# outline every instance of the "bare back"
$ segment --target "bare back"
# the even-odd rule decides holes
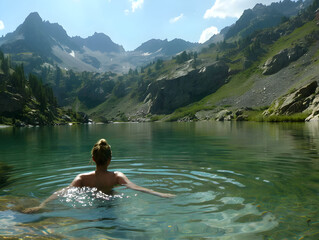
[[[133,183],[121,172],[98,171],[87,173],[78,175],[73,181],[70,186],[79,187],[87,187],[96,188],[101,191],[107,194],[111,194],[113,186],[120,185],[125,186],[131,189],[147,193],[166,198],[169,197],[174,197],[175,195],[157,192],[156,191],[139,186]]]
[[[94,171],[87,173],[81,174],[76,177],[71,184],[71,186],[78,187],[89,187],[94,188],[94,187],[101,191],[105,193],[111,193],[113,187],[117,185],[118,185],[117,174],[116,172],[111,172],[107,171],[103,172],[98,172]]]

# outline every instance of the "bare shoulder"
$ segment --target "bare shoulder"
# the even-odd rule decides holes
[[[93,171],[85,173],[83,173],[80,174],[76,177],[82,177],[94,175],[96,173]]]
[[[116,177],[117,184],[124,185],[128,184],[130,182],[129,180],[124,173],[120,172],[116,171],[118,172],[114,172]]]
[[[83,174],[78,174],[74,179],[70,185],[70,186],[77,187],[82,187],[83,185],[83,179],[84,179],[88,176],[92,174],[90,173],[81,173]]]
[[[114,173],[116,177],[126,176],[121,172],[117,171],[116,171]]]

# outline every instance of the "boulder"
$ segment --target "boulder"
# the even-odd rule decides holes
[[[229,121],[233,119],[232,113],[233,112],[228,110],[224,109],[226,110],[222,110],[218,113],[217,114],[215,118],[216,121]]]
[[[228,115],[224,117],[224,121],[232,121],[234,118],[234,116],[232,115]]]
[[[267,60],[263,67],[264,71],[263,72],[264,75],[270,75],[275,73],[279,71],[283,68],[287,66],[292,62],[297,60],[303,55],[307,52],[306,48],[301,45],[297,44],[293,48],[287,49],[285,49],[279,52],[279,53],[272,57]]]
[[[310,121],[319,121],[319,104],[318,106],[314,108],[311,114],[311,115],[308,116],[305,121],[309,122]]]
[[[263,74],[265,75],[269,75],[273,74],[277,72],[288,65],[289,63],[288,53],[288,49],[284,49],[274,56],[272,58],[268,59],[264,65],[264,69]]]
[[[296,45],[296,46],[288,50],[288,58],[289,62],[292,62],[297,60],[306,52],[306,48],[305,48],[300,45]]]
[[[313,109],[312,110],[311,116],[310,114],[306,119],[306,121],[319,121],[319,95],[316,95],[312,102],[311,103],[310,107],[309,108],[309,109]]]
[[[243,110],[242,109],[238,109],[235,113],[236,117],[237,117],[243,114]]]
[[[290,115],[292,114],[304,112],[306,110],[311,110],[315,108],[316,104],[314,106],[314,102],[316,98],[315,95],[318,85],[317,81],[314,81],[295,91],[280,98],[275,100],[275,101],[270,108],[263,113],[264,116],[275,115]]]
[[[315,93],[316,89],[318,85],[316,81],[314,81],[304,87],[303,87],[298,90],[287,96],[282,104],[278,110],[279,115],[280,114],[284,114],[288,115],[301,112],[308,108],[310,103],[310,96]]]

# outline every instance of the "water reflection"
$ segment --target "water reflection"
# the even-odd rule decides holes
[[[200,122],[196,123],[161,123],[69,126],[22,129],[12,128],[0,129],[0,139],[1,161],[12,166],[14,170],[7,185],[0,189],[1,211],[1,219],[6,219],[7,224],[1,222],[0,236],[10,236],[22,234],[31,229],[35,234],[68,237],[88,237],[88,233],[97,238],[104,236],[122,239],[146,238],[150,239],[207,238],[216,237],[220,239],[276,239],[309,237],[316,240],[318,227],[319,165],[318,159],[319,129],[318,123],[291,123],[287,124],[219,122]],[[119,187],[117,197],[102,195],[91,189],[74,190],[62,196],[48,208],[51,211],[32,216],[26,216],[18,212],[24,201],[42,200],[59,188],[67,186],[77,174],[95,169],[89,163],[92,144],[102,137],[108,139],[112,147],[114,157],[110,167],[123,172],[137,184],[160,191],[173,193],[178,196],[173,199],[163,199]]]

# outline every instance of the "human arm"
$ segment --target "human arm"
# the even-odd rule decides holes
[[[38,206],[24,209],[22,212],[27,214],[34,213],[41,211],[46,205],[48,202],[52,201],[58,197],[60,192],[61,191],[65,189],[62,189],[62,190],[55,192],[49,197],[45,200]]]
[[[170,198],[176,196],[172,194],[158,192],[151,189],[145,188],[137,185],[130,181],[126,176],[126,175],[120,172],[116,172],[117,179],[117,183],[120,185],[125,186],[129,188],[134,190],[139,191],[150,194],[165,198]]]
[[[35,207],[27,208],[23,210],[23,213],[28,213],[26,214],[34,213],[38,212],[45,208],[46,204],[49,202],[54,200],[58,198],[58,196],[62,194],[65,191],[71,187],[80,187],[82,186],[81,175],[78,175],[72,182],[68,187],[64,188],[61,189],[55,192],[49,197],[42,202],[41,203],[41,204]]]

